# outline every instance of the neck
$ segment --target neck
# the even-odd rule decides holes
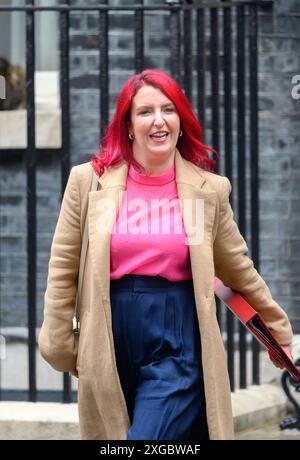
[[[136,155],[133,150],[133,155],[136,161],[142,165],[145,169],[147,175],[160,175],[167,171],[171,168],[174,163],[175,153],[175,149],[171,154],[167,154],[166,156],[157,158],[156,154],[154,157]]]

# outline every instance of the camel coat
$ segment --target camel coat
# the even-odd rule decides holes
[[[129,164],[125,162],[117,166],[108,168],[100,178],[97,191],[89,192],[93,172],[90,162],[72,167],[66,188],[52,244],[46,292],[44,298],[44,318],[39,337],[40,352],[46,361],[58,371],[69,371],[77,367],[79,373],[78,404],[81,439],[114,440],[125,440],[130,423],[125,400],[117,371],[112,330],[110,298],[110,234],[97,231],[99,223],[105,222],[108,229],[112,230],[125,188]],[[200,199],[204,205],[204,229],[201,242],[189,244],[190,256],[198,320],[200,330],[208,428],[210,440],[234,439],[230,388],[224,347],[217,321],[214,293],[214,276],[218,276],[224,284],[242,293],[245,297],[261,315],[282,345],[290,344],[292,340],[292,330],[286,314],[273,299],[267,286],[255,269],[250,258],[246,255],[248,248],[235,223],[229,200],[231,186],[228,178],[204,171],[182,157],[177,149],[175,157],[176,183],[181,207],[184,200],[193,201]],[[79,342],[72,335],[72,318],[76,291],[84,217],[87,211],[89,228],[89,243],[81,301],[81,330]],[[192,214],[183,214],[185,229],[190,223]]]

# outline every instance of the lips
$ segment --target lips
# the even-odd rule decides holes
[[[161,135],[168,134],[168,131],[162,130],[161,131],[157,131],[150,134],[150,136],[157,136]]]
[[[150,138],[152,143],[158,145],[160,145],[166,143],[166,142],[168,138],[168,134],[164,134],[164,135],[160,137],[151,135]]]
[[[157,133],[150,134],[151,139],[155,141],[156,142],[162,142],[168,137],[169,133],[165,131],[161,131],[159,132],[155,132]]]

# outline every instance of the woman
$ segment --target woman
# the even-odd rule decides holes
[[[225,353],[216,317],[214,294],[214,276],[218,277],[228,286],[240,292],[257,309],[289,354],[292,340],[292,330],[286,314],[272,298],[269,290],[246,254],[247,246],[236,225],[229,202],[231,187],[228,179],[211,172],[214,162],[209,159],[207,151],[212,150],[201,143],[201,128],[188,101],[177,83],[165,73],[155,70],[147,70],[129,79],[118,98],[116,110],[102,143],[101,156],[97,155],[89,162],[72,168],[66,189],[52,245],[47,288],[45,295],[45,315],[39,338],[41,354],[55,369],[79,376],[78,403],[82,439],[234,439],[229,380]],[[89,245],[81,298],[81,330],[78,348],[72,332],[72,321],[84,220],[87,212],[89,228]],[[89,192],[93,171],[98,174],[98,190]]]

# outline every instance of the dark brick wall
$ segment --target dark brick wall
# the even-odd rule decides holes
[[[259,134],[260,152],[260,237],[261,262],[260,271],[274,297],[287,311],[293,323],[296,332],[300,332],[300,292],[299,288],[300,270],[300,187],[298,178],[300,173],[299,147],[300,117],[300,100],[293,100],[291,96],[291,77],[300,73],[300,3],[295,0],[276,0],[273,10],[259,15],[259,110],[260,130]],[[26,198],[25,167],[23,162],[11,162],[1,166],[0,176],[1,198],[0,226],[1,236],[1,326],[19,326],[27,324],[26,260]],[[92,13],[79,13],[71,15],[70,53],[71,83],[71,165],[87,161],[99,142],[99,91],[97,37],[98,18]],[[46,285],[50,246],[59,210],[60,194],[60,179],[59,158],[52,157],[44,161],[37,174],[38,204],[38,289],[37,300],[39,325],[42,317],[43,297]],[[133,14],[124,12],[117,15],[110,15],[109,50],[110,70],[109,91],[111,97],[110,116],[113,110],[117,94],[127,79],[134,71],[134,51]],[[169,71],[170,61],[169,51],[170,31],[168,16],[160,14],[145,17],[145,62],[147,66]],[[210,143],[211,136],[210,113],[208,109],[207,116],[206,143]],[[234,195],[236,195],[236,174],[233,179]],[[221,135],[220,153],[223,153],[223,140]],[[82,4],[81,0],[73,0],[71,4]],[[99,0],[89,0],[88,4],[96,4]],[[210,101],[210,89],[208,83],[207,96]],[[128,0],[122,4],[130,4]],[[233,87],[234,99],[236,93]]]
[[[260,232],[261,272],[274,297],[287,311],[296,332],[300,333],[300,251],[300,183],[299,179],[300,171],[300,100],[293,99],[291,93],[293,86],[291,82],[293,75],[300,74],[300,2],[295,0],[276,0],[274,4],[274,14],[263,14],[260,21],[259,60],[260,69],[259,76],[259,108],[260,130],[259,134],[260,150]]]

